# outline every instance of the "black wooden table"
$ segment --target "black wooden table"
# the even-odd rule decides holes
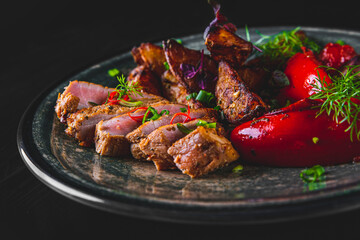
[[[186,239],[193,236],[203,239],[262,239],[266,238],[271,239],[355,239],[360,223],[360,210],[301,220],[255,225],[227,226],[212,226],[170,223],[131,218],[98,210],[73,201],[57,193],[46,186],[30,173],[24,164],[19,154],[16,143],[16,134],[19,121],[26,108],[35,97],[54,82],[65,78],[80,69],[130,49],[142,42],[159,40],[202,32],[213,17],[212,8],[204,1],[120,1],[116,4],[90,1],[80,4],[73,1],[33,1],[24,3],[13,2],[1,9],[0,20],[0,70],[1,122],[2,129],[0,151],[0,236],[12,236],[4,239],[19,239],[20,236],[35,237],[39,239],[76,238],[84,239],[104,237],[120,238],[129,237],[142,239],[152,237],[159,237],[165,239]],[[279,25],[314,26],[360,30],[356,10],[357,6],[341,3],[323,5],[317,2],[308,4],[291,1],[277,2],[270,1],[266,2],[222,1],[223,12],[241,29],[247,23],[249,27]]]

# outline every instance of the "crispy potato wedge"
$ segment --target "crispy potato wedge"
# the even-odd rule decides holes
[[[210,52],[213,59],[219,62],[222,60],[226,61],[234,67],[237,68],[241,66],[245,61],[251,53],[253,48],[252,43],[245,40],[241,38],[237,35],[227,30],[223,27],[219,26],[212,27],[207,36],[205,42],[206,47]]]
[[[265,102],[256,94],[249,89],[245,83],[240,77],[236,70],[230,66],[230,64],[222,60],[219,64],[219,78],[216,86],[215,95],[217,99],[217,103],[221,108],[227,121],[231,124],[237,125],[250,120],[256,117],[258,117],[267,112],[269,108]]]
[[[136,84],[140,87],[141,87],[141,91],[152,94],[161,96],[162,94],[161,90],[161,86],[159,78],[147,67],[144,65],[140,65],[136,67],[129,73],[127,80],[128,82],[132,82]]]
[[[197,68],[200,63],[201,59],[201,52],[196,50],[190,49],[185,47],[174,40],[170,39],[171,40],[164,41],[163,44],[165,56],[169,66],[169,68],[172,73],[181,84],[186,88],[189,93],[193,92],[197,92],[202,89],[200,85],[199,80],[197,76],[191,78],[187,78],[184,73],[181,67],[182,64],[190,65]],[[204,90],[211,92],[214,92],[216,82],[217,70],[217,63],[209,56],[204,54],[203,59],[203,71],[209,76],[206,81],[204,85]]]
[[[163,49],[162,47],[155,45],[151,43],[143,43],[138,47],[134,47],[131,51],[133,57],[135,62],[139,65],[144,65],[156,74],[159,79],[165,70],[164,62],[166,61]]]

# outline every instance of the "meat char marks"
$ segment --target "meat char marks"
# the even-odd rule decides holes
[[[142,124],[143,117],[147,109],[140,109],[130,114],[123,114],[108,120],[103,120],[99,122],[96,126],[95,137],[95,145],[96,151],[102,155],[111,156],[125,156],[130,154],[130,142],[126,139],[126,135],[131,132]],[[180,110],[186,106],[179,104],[156,104],[151,106],[159,113],[164,110],[169,111],[169,114],[174,114],[182,111]]]
[[[186,136],[186,134],[178,128],[177,123],[166,125],[161,127],[151,133],[144,139],[140,141],[139,146],[142,152],[144,152],[147,157],[147,159],[153,161],[158,171],[159,170],[175,169],[177,168],[173,160],[173,157],[168,154],[167,151],[169,147],[178,140]],[[197,128],[197,123],[199,122],[199,118],[182,124],[188,129],[193,130]],[[201,118],[208,122],[216,122],[216,118],[207,117]],[[223,133],[223,129],[219,128],[221,133]]]
[[[71,81],[62,94],[59,93],[55,108],[56,113],[61,122],[65,122],[67,114],[73,113],[80,109],[91,107],[93,103],[100,104],[104,103],[107,98],[109,93],[116,89],[105,87],[101,85],[88,82],[74,80],[76,81]]]
[[[95,129],[96,124],[102,120],[106,120],[111,118],[128,112],[136,108],[119,105],[104,104],[110,92],[112,92],[116,89],[104,87],[100,85],[81,81],[72,81],[65,89],[63,93],[59,94],[55,109],[57,115],[61,122],[66,123],[67,127],[65,131],[68,135],[78,140],[81,146],[93,146]],[[141,95],[130,94],[131,99],[135,101],[142,101],[141,106],[149,106],[158,103],[167,103],[169,101],[159,96],[142,92]],[[93,106],[97,104],[101,105]]]
[[[239,155],[232,145],[230,141],[217,133],[215,129],[200,126],[183,138],[177,141],[168,149],[167,153],[173,158],[176,165],[184,174],[188,174],[192,178],[198,177],[213,171],[230,163],[238,159]]]
[[[150,121],[143,124],[139,127],[133,131],[126,135],[126,137],[131,143],[131,152],[133,157],[137,159],[143,159],[147,158],[146,154],[140,149],[139,143],[144,139],[151,133],[157,129],[163,126],[168,125],[172,123],[182,123],[188,118],[182,115],[178,115],[174,117],[174,114],[168,114],[170,115],[165,115],[154,121]],[[202,108],[198,109],[189,109],[188,115],[193,119],[197,119],[205,117],[211,118],[215,119],[217,117],[217,113],[214,109],[210,108]]]

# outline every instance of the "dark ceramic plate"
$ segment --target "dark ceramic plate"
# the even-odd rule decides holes
[[[64,128],[54,116],[54,107],[57,95],[72,80],[83,80],[110,86],[117,82],[107,74],[109,69],[117,68],[126,74],[135,66],[131,54],[128,52],[94,65],[44,92],[32,103],[24,114],[18,130],[18,147],[23,160],[32,173],[47,185],[56,191],[79,202],[112,212],[144,218],[186,222],[209,223],[249,223],[301,218],[326,214],[352,209],[360,206],[360,165],[355,163],[326,167],[326,180],[318,183],[304,184],[299,176],[301,168],[280,168],[246,165],[241,173],[233,173],[232,169],[237,163],[198,179],[192,179],[178,171],[157,171],[152,163],[133,160],[98,156],[93,149],[80,147],[75,141],[64,134]],[[360,32],[318,28],[303,28],[310,36],[322,42],[336,41],[340,39],[353,46],[360,53]],[[202,34],[181,38],[187,47],[197,49],[204,48]],[[261,33],[271,35],[291,27],[269,27],[267,28],[257,28]],[[256,40],[259,36],[251,30],[251,40]],[[243,37],[244,32],[238,32]]]

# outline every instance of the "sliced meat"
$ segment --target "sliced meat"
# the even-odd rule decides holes
[[[239,155],[229,140],[222,136],[218,135],[215,129],[211,129],[200,126],[185,137],[177,141],[168,149],[167,153],[173,158],[176,165],[183,173],[188,175],[193,178],[198,177],[213,171],[230,163],[238,159]]]
[[[94,143],[95,125],[102,120],[106,120],[128,112],[138,107],[126,107],[119,105],[101,105],[92,107],[79,110],[77,112],[70,114],[67,118],[67,123],[68,127],[65,131],[69,136],[73,137],[78,140],[81,146],[86,146],[88,147],[93,146]],[[168,103],[168,101],[158,96],[146,94],[143,94],[144,97],[150,97],[148,98],[138,98],[138,96],[132,96],[136,100],[141,100],[143,102],[141,106],[145,107],[148,106],[159,103]]]
[[[165,70],[164,62],[166,62],[164,52],[162,47],[155,45],[151,43],[143,43],[138,47],[134,47],[131,52],[133,56],[135,62],[139,65],[143,65],[148,68],[157,75],[159,79]]]
[[[96,125],[95,138],[95,143],[96,151],[102,155],[110,156],[114,156],[129,155],[130,151],[130,142],[126,139],[126,135],[131,132],[142,124],[142,118],[136,120],[132,119],[137,116],[142,116],[146,113],[146,109],[140,109],[131,114],[132,118],[127,114],[124,114],[110,119],[101,121]],[[152,106],[157,112],[161,112],[163,110],[168,110],[170,114],[173,114],[182,111],[179,109],[184,107],[184,105],[176,104],[157,104]],[[125,145],[123,146],[113,146],[118,143]],[[127,142],[127,145],[122,143]]]
[[[171,124],[160,127],[156,130],[149,134],[145,139],[141,140],[139,144],[140,149],[144,152],[148,160],[153,161],[158,171],[159,170],[176,169],[177,167],[173,161],[173,157],[167,153],[168,148],[175,142],[180,139],[186,136],[187,134],[178,129],[177,124]],[[197,127],[198,120],[193,120],[182,124],[186,127],[190,129],[196,129]],[[208,122],[214,122],[217,120],[215,119],[202,118]]]
[[[106,100],[108,96],[108,93],[113,91],[116,89],[105,87],[101,85],[88,82],[74,80],[76,81],[71,81],[62,94],[59,93],[55,108],[55,111],[59,119],[64,122],[66,114],[72,113],[80,109],[81,109],[93,106],[92,102],[98,104],[103,104]]]
[[[147,158],[146,156],[141,150],[139,145],[140,141],[147,137],[150,133],[162,126],[169,125],[174,115],[170,114],[161,117],[154,121],[150,121],[143,124],[139,127],[125,136],[132,144],[131,147],[131,151],[134,158],[139,159]],[[213,109],[209,108],[202,108],[200,109],[191,109],[189,115],[192,119],[196,119],[206,117],[215,119],[217,116],[217,111]],[[186,120],[186,117],[182,115],[179,115],[174,118],[173,123],[181,123]]]
[[[245,40],[240,37],[234,33],[228,30],[221,26],[215,26],[210,29],[210,31],[205,41],[205,45],[210,52],[212,58],[219,62],[223,60],[227,62],[236,68],[240,67],[245,61],[251,53],[253,49],[252,43]]]
[[[250,90],[245,83],[240,77],[238,73],[225,61],[221,61],[219,64],[219,77],[216,88],[215,93],[216,99],[217,97],[217,102],[223,111],[226,119],[229,123],[236,125],[252,119],[256,117],[260,116],[267,112],[269,108],[267,104],[262,100],[260,96]]]

